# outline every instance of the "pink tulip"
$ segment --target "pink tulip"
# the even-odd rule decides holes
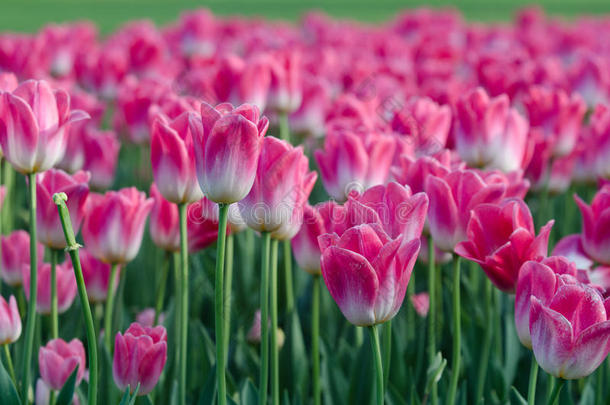
[[[303,218],[303,208],[310,194],[317,177],[317,173],[309,171],[308,160],[301,147],[294,147],[288,143],[272,137],[268,137],[264,140],[253,186],[250,192],[238,205],[243,218],[250,228],[260,232],[271,232],[271,237],[280,240],[287,240],[292,238],[298,231],[301,226]]]
[[[203,208],[209,204],[207,203],[192,203],[187,210],[187,223],[188,245],[188,249],[190,253],[194,253],[207,247],[214,243],[217,239],[219,226],[217,217],[208,216],[209,212]],[[230,228],[227,224],[227,231],[228,233]]]
[[[572,234],[564,237],[556,243],[552,253],[553,256],[563,256],[576,265],[578,269],[583,269],[587,270],[592,268],[594,263],[588,256],[583,247],[582,242],[582,236],[579,234]]]
[[[18,82],[17,78],[13,73],[3,72],[1,73],[0,74],[0,91],[7,92],[13,92],[18,86]]]
[[[270,62],[271,72],[270,86],[268,95],[267,108],[280,112],[285,112],[290,113],[296,111],[300,105],[302,99],[301,68],[301,55],[298,51],[292,50],[282,50],[273,54]]]
[[[496,287],[505,292],[510,293],[515,292],[520,269],[524,262],[531,260],[537,261],[547,256],[548,238],[554,221],[552,220],[542,227],[538,236],[536,235],[532,216],[528,207],[522,200],[514,199],[507,199],[498,204],[481,204],[474,208],[467,229],[468,240],[458,243],[454,249],[457,254],[467,259],[478,263]]]
[[[68,310],[74,300],[77,291],[77,287],[72,265],[70,260],[67,260],[56,266],[57,297],[58,299],[58,313],[62,313]],[[47,263],[43,263],[38,266],[37,301],[36,311],[41,314],[47,315],[51,313],[51,265]],[[22,275],[25,294],[27,299],[30,300],[30,265],[23,265]]]
[[[411,302],[415,310],[419,316],[424,318],[427,316],[429,309],[429,295],[426,291],[421,293],[412,295],[411,297]]]
[[[37,196],[37,214],[38,240],[51,249],[62,249],[66,247],[66,242],[56,204],[53,201],[53,194],[60,192],[64,193],[68,196],[67,205],[73,230],[78,235],[85,212],[85,206],[89,192],[88,183],[90,175],[86,172],[80,171],[71,176],[61,170],[51,169],[37,176],[36,192]]]
[[[604,361],[610,350],[610,320],[608,320],[610,301],[604,301],[601,295],[596,289],[581,283],[566,282],[557,286],[552,296],[547,300],[542,300],[534,296],[531,297],[531,304],[529,326],[532,342],[532,348],[537,361],[541,368],[555,377],[567,379],[578,379],[590,375]]]
[[[152,183],[150,190],[150,196],[154,202],[150,213],[149,230],[151,238],[155,245],[167,251],[178,252],[180,248],[179,214],[177,205],[166,200],[159,191],[155,183]]]
[[[151,328],[155,326],[154,322],[155,316],[155,308],[146,308],[139,312],[136,316],[136,322],[141,325],[145,327],[149,327]],[[165,313],[160,313],[158,317],[158,324],[163,324],[165,319]]]
[[[202,199],[190,205],[189,209],[192,214],[196,214],[200,216],[200,218],[189,218],[189,221],[199,221],[203,218],[213,222],[218,223],[219,219],[219,205],[204,197]],[[241,216],[237,203],[234,203],[229,206],[228,215],[228,225],[232,233],[237,233],[246,229],[247,225]]]
[[[270,65],[268,55],[258,55],[250,57],[243,69],[239,78],[238,89],[239,97],[243,102],[257,106],[260,111],[264,111],[266,107],[271,79]]]
[[[119,389],[123,392],[128,386],[132,394],[140,383],[138,395],[145,395],[153,390],[158,381],[167,359],[167,339],[165,327],[159,326],[152,328],[144,327],[137,323],[132,323],[124,334],[116,333],[113,363],[113,374],[114,380]]]
[[[590,127],[589,131],[581,136],[581,143],[583,143],[583,148],[581,152],[582,164],[588,171],[589,177],[599,177],[606,180],[610,179],[610,107],[604,104],[600,104],[596,106],[590,118]]]
[[[530,182],[526,179],[523,178],[523,170],[518,170],[507,173],[497,170],[487,170],[471,169],[475,172],[482,178],[485,183],[489,185],[496,184],[503,185],[506,187],[505,198],[511,198],[524,199],[530,187]]]
[[[348,321],[358,326],[366,326],[384,322],[394,317],[401,306],[411,274],[420,246],[419,237],[410,241],[405,240],[401,234],[395,239],[391,239],[378,224],[364,224],[347,229],[340,238],[337,234],[320,235],[319,242],[323,252],[321,261],[322,275],[331,295]]]
[[[193,137],[198,180],[204,195],[209,199],[218,203],[233,203],[241,200],[248,194],[253,184],[263,139],[269,124],[267,117],[260,118],[258,108],[251,105],[245,104],[236,108],[229,104],[220,104],[215,108],[203,102],[201,109],[201,118],[193,114],[189,115]]]
[[[585,203],[582,199],[575,195],[575,199],[580,209],[582,217],[582,245],[586,253],[594,260],[602,264],[610,265],[610,185],[604,185],[596,194],[590,206]]]
[[[420,192],[424,191],[424,187],[425,179],[431,175],[441,177],[445,177],[456,164],[452,160],[452,152],[446,149],[434,155],[430,156],[422,156],[416,159],[406,155],[400,156],[398,164],[391,168],[392,177],[399,183],[410,187],[413,192]],[[458,168],[462,168],[462,165],[458,163]]]
[[[79,110],[70,111],[70,97],[64,90],[53,90],[47,82],[30,80],[24,82],[11,93],[7,92],[0,93],[0,145],[6,158],[17,171],[24,174],[40,172],[50,169],[62,158],[66,147],[66,128],[71,123],[88,118],[87,114]]]
[[[22,325],[18,307],[15,297],[11,295],[8,302],[0,295],[0,345],[3,345],[13,343],[19,339],[22,329]]]
[[[78,386],[84,377],[86,363],[85,350],[83,345],[78,339],[74,339],[68,342],[58,338],[50,341],[39,349],[38,360],[40,375],[43,381],[53,390],[60,390],[64,385],[76,367],[78,367],[76,378],[76,386]]]
[[[185,112],[172,121],[160,113],[153,120],[151,135],[151,161],[155,183],[166,200],[179,204],[194,202],[204,197],[197,180],[193,142],[193,138],[189,124],[189,113]]]
[[[110,187],[114,180],[119,155],[120,143],[113,131],[100,131],[90,129],[85,132],[83,139],[84,159],[83,169],[91,173],[90,186],[97,190],[104,190]]]
[[[3,184],[3,186],[0,186],[0,211],[3,205],[6,193],[6,188]]]
[[[497,169],[507,172],[519,169],[527,163],[528,155],[528,123],[516,110],[510,108],[508,96],[504,95],[491,99],[483,89],[477,88],[465,95],[457,104],[455,143],[456,149],[461,158],[468,164],[474,167]]]
[[[390,167],[392,163],[396,146],[393,138],[386,135],[373,135],[361,136],[354,133],[343,131],[333,131],[326,136],[323,150],[316,150],[314,156],[319,167],[324,187],[331,197],[340,202],[345,201],[350,191],[354,189],[361,191],[375,185],[383,184],[387,181]]]
[[[28,232],[21,230],[17,230],[6,236],[1,236],[1,268],[0,275],[4,282],[14,287],[21,286],[23,281],[22,274],[23,265],[30,265],[30,238]],[[44,246],[37,242],[37,251],[38,263],[42,262],[44,255]]]
[[[86,248],[97,258],[105,263],[119,264],[131,261],[138,253],[142,240],[146,219],[153,205],[153,199],[147,199],[145,194],[133,187],[122,189],[118,191],[110,191],[103,195],[90,194],[86,215],[82,229],[82,233]]]
[[[504,197],[506,190],[506,184],[492,182],[488,184],[475,172],[471,170],[457,170],[444,177],[429,176],[425,182],[425,190],[430,200],[428,218],[431,234],[436,246],[445,251],[452,251],[458,243],[467,239],[467,227],[471,212],[475,207],[483,203],[498,203]]]
[[[320,262],[321,252],[317,241],[318,237],[326,232],[324,221],[322,217],[316,208],[306,204],[303,209],[303,223],[298,233],[291,239],[292,250],[296,261],[300,268],[313,275],[321,275]]]
[[[89,301],[93,303],[100,303],[106,301],[110,276],[111,270],[111,265],[103,262],[94,257],[87,249],[79,249],[79,255],[83,276]],[[120,271],[120,265],[117,269],[117,276],[113,289],[114,292],[118,286]]]
[[[325,132],[325,116],[331,100],[331,93],[330,84],[326,81],[320,79],[320,77],[314,77],[308,74],[303,83],[303,100],[298,110],[291,114],[289,118],[291,130],[315,137],[322,137]]]
[[[253,319],[252,324],[247,334],[246,338],[249,343],[255,344],[259,344],[261,340],[261,313],[259,308],[255,313]],[[282,329],[278,328],[276,331],[276,336],[278,348],[281,349],[284,344],[285,340],[285,335]],[[269,328],[271,328],[271,321],[269,318]]]

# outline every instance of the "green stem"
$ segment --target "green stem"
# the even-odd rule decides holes
[[[187,224],[187,204],[183,203],[178,205],[179,210],[180,230],[180,248],[181,266],[180,279],[181,287],[180,326],[179,381],[179,399],[178,403],[181,405],[186,405],[186,385],[187,363],[188,324],[189,302],[189,288],[188,284],[189,278],[188,247]],[[217,374],[221,376],[221,371],[223,371],[223,382],[224,380],[224,370],[222,370],[217,366]],[[220,390],[224,388],[219,386],[218,388],[220,396]],[[216,326],[218,334],[218,322]]]
[[[228,234],[226,242],[225,265],[225,293],[224,321],[225,319],[224,333],[225,364],[226,364],[228,356],[230,338],[231,318],[232,292],[233,267],[234,251],[234,234]]]
[[[452,373],[448,396],[448,405],[456,404],[455,403],[461,360],[461,319],[460,296],[460,257],[455,254],[453,261],[454,261],[453,284],[453,315],[454,321],[453,342],[452,365],[453,371]]]
[[[216,346],[216,366],[218,390],[218,405],[226,405],[226,390],[225,359],[226,353],[224,332],[225,320],[223,316],[225,302],[224,301],[224,264],[226,249],[226,233],[229,204],[225,204],[219,203],[219,222],[217,246],[217,253],[215,273],[215,312]]]
[[[278,313],[277,298],[278,294],[277,275],[278,249],[278,241],[272,238],[271,245],[271,256],[270,289],[270,296],[271,302],[270,306],[271,326],[270,342],[271,348],[271,381],[272,403],[274,405],[279,405],[279,354],[277,338],[278,322]]]
[[[181,347],[181,327],[180,329],[181,322],[180,315],[182,312],[182,298],[181,300],[182,292],[180,257],[180,252],[175,252],[172,254],[173,258],[173,264],[175,281],[175,299],[174,304],[175,308],[174,325],[175,332],[174,363],[173,376],[176,381],[179,380],[179,370]]]
[[[428,364],[432,366],[436,353],[436,289],[435,282],[436,278],[435,271],[435,260],[434,241],[430,235],[428,238],[428,287],[429,301],[428,324]],[[431,392],[431,405],[437,405],[438,401],[437,383],[433,381]]]
[[[68,211],[65,202],[66,198],[65,195],[54,194],[54,201],[58,207],[59,214],[67,244],[67,249],[71,258],[78,289],[79,297],[86,325],[87,343],[89,366],[89,377],[88,400],[88,405],[96,405],[97,401],[98,377],[98,364],[96,334],[93,322],[93,319],[87,293],[78,252],[79,246],[76,242]],[[109,284],[110,291],[112,284]]]
[[[285,112],[280,112],[278,115],[279,123],[279,127],[280,139],[290,143],[290,131],[288,119],[288,114]]]
[[[25,336],[25,347],[24,345],[21,364],[23,376],[22,377],[22,397],[26,403],[27,401],[30,384],[30,374],[36,319],[37,293],[37,239],[36,216],[36,173],[30,173],[28,176],[29,198],[30,205],[29,210],[30,240],[30,299],[27,312],[27,316]]]
[[[375,366],[376,380],[376,405],[383,405],[384,401],[383,370],[382,360],[379,341],[378,333],[376,325],[372,325],[368,327],[370,338],[371,346],[373,353],[373,357]]]
[[[554,405],[557,403],[559,396],[561,390],[566,380],[564,379],[559,379],[559,380],[555,385],[548,402],[548,405]]]
[[[112,329],[113,325],[112,321],[113,317],[114,305],[115,292],[113,287],[115,286],[118,270],[118,264],[114,263],[111,266],[111,272],[109,281],[108,285],[106,303],[104,319],[104,337],[105,345],[109,353],[112,353],[112,335],[113,337]]]
[[[485,386],[490,353],[493,334],[493,317],[491,297],[492,293],[492,283],[485,277],[484,284],[484,297],[486,322],[485,325],[483,346],[481,352],[481,357],[479,367],[476,390],[475,403],[478,404],[483,398],[483,393]]]
[[[267,394],[269,367],[269,342],[268,313],[269,299],[268,295],[269,291],[269,279],[270,249],[271,241],[269,232],[262,232],[262,253],[261,276],[261,294],[260,298],[261,324],[261,364],[259,390],[259,398],[258,405],[267,405]]]
[[[538,370],[538,364],[532,352],[532,359],[529,378],[528,393],[528,405],[535,405],[536,390]]]
[[[363,328],[358,326],[354,326],[354,346],[359,349],[362,345],[364,341],[363,333]]]
[[[5,361],[6,367],[12,380],[15,385],[15,387],[17,383],[14,369],[9,346],[8,344],[4,344],[4,349]]]
[[[159,282],[157,289],[155,307],[155,312],[154,321],[153,325],[157,325],[159,320],[160,315],[162,311],[165,296],[165,292],[169,270],[169,260],[170,252],[165,251],[164,255],[164,259],[161,276]]]
[[[284,251],[285,284],[286,300],[286,313],[291,313],[294,308],[294,295],[293,288],[292,265],[292,249],[291,245],[290,240],[286,240],[282,242]]]
[[[321,275],[315,275],[313,278],[312,293],[312,367],[313,389],[313,393],[314,405],[321,405],[321,395],[319,375],[320,364],[319,351],[319,321],[320,279]]]
[[[392,320],[389,320],[383,324],[383,339],[384,339],[382,348],[383,352],[383,367],[384,387],[388,387],[389,376],[390,368],[391,352],[392,334]]]
[[[51,269],[51,331],[51,335],[53,339],[58,338],[58,305],[57,288],[56,269],[58,256],[58,252],[54,249],[50,249]]]

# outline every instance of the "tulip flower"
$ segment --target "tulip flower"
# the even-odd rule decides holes
[[[0,186],[0,211],[3,205],[4,201],[4,200],[6,193],[6,188],[3,184],[3,186]]]
[[[187,223],[188,245],[188,252],[193,253],[202,250],[214,243],[218,238],[218,232],[219,224],[218,219],[211,218],[207,215],[208,213],[203,207],[207,205],[207,203],[192,203],[187,209]],[[227,227],[227,232],[229,232],[229,227]]]
[[[429,295],[426,291],[421,293],[412,295],[411,297],[411,302],[415,310],[419,316],[424,318],[427,316],[429,308]]]
[[[193,114],[189,117],[193,139],[198,180],[204,195],[213,202],[229,204],[239,201],[248,194],[253,185],[263,138],[267,130],[269,123],[266,117],[261,118],[257,107],[245,104],[236,108],[229,104],[220,104],[215,108],[203,102],[201,109],[201,118]]]
[[[11,343],[13,343],[19,339],[22,329],[22,325],[20,316],[15,297],[11,295],[8,302],[0,295],[0,346]]]
[[[82,228],[82,233],[85,244],[90,253],[100,260],[113,264],[121,264],[131,261],[137,254],[141,244],[146,219],[153,205],[153,199],[147,199],[144,193],[138,191],[135,187],[121,189],[117,191],[110,191],[103,195],[91,194]]]
[[[594,260],[602,264],[610,265],[610,185],[604,185],[596,194],[590,206],[577,196],[574,198],[580,209],[582,217],[582,235],[581,240],[584,251]]]
[[[66,128],[70,123],[89,118],[85,112],[78,110],[70,111],[70,97],[64,90],[53,90],[47,82],[30,80],[24,82],[11,93],[7,92],[0,93],[0,146],[6,158],[17,171],[24,174],[42,172],[51,168],[62,158],[66,147]]]
[[[196,175],[193,139],[189,124],[189,113],[185,112],[172,121],[162,114],[158,114],[153,121],[151,133],[151,161],[155,183],[166,200],[179,204],[195,202],[203,197]]]
[[[51,169],[37,176],[36,192],[37,194],[37,210],[38,240],[51,249],[62,249],[66,247],[66,243],[59,216],[57,214],[57,207],[53,201],[52,197],[54,193],[64,192],[68,196],[67,204],[71,222],[76,235],[79,231],[85,212],[85,206],[89,192],[88,183],[90,175],[86,172],[80,171],[71,176],[61,170]]]
[[[22,272],[24,265],[29,265],[30,261],[30,238],[28,232],[21,230],[17,230],[6,236],[0,236],[2,246],[1,253],[1,268],[0,275],[5,283],[14,287],[21,286],[23,281]],[[38,262],[42,262],[44,255],[44,246],[37,242],[37,256]]]
[[[56,266],[57,295],[58,303],[58,313],[63,313],[70,307],[76,295],[77,287],[71,263],[68,259],[63,263]],[[51,265],[47,263],[38,265],[37,301],[35,306],[38,313],[47,315],[51,313]],[[30,266],[24,264],[22,274],[26,299],[30,299]]]
[[[3,72],[1,73],[0,74],[0,91],[7,92],[12,92],[19,86],[17,78],[13,73]]]
[[[579,234],[572,234],[564,237],[555,244],[552,253],[553,256],[563,256],[576,265],[578,269],[583,269],[587,270],[592,268],[594,263],[588,256],[584,250],[582,243],[582,236]]]
[[[452,160],[452,152],[446,149],[431,156],[422,156],[416,159],[406,155],[401,155],[398,164],[391,168],[391,173],[394,180],[401,184],[409,186],[411,190],[415,193],[424,191],[424,187],[425,179],[430,175],[441,177],[446,176],[456,164]],[[463,168],[458,162],[458,168]]]
[[[527,261],[532,260],[537,261],[546,257],[549,234],[554,221],[552,220],[542,227],[538,236],[536,236],[532,215],[524,201],[516,199],[507,199],[498,204],[481,204],[474,208],[467,229],[468,240],[458,243],[455,248],[456,254],[479,264],[496,287],[505,292],[510,293],[515,291],[521,266]]]
[[[295,259],[300,268],[313,275],[321,275],[320,262],[321,252],[317,240],[318,236],[326,233],[324,222],[322,217],[315,207],[305,204],[303,211],[303,223],[299,231],[291,240],[291,244]]]
[[[292,50],[274,52],[270,64],[270,84],[267,103],[267,108],[284,113],[288,113],[296,111],[300,105],[302,100],[301,75],[301,55],[298,51]]]
[[[155,322],[155,318],[156,314],[155,308],[146,308],[137,314],[136,315],[136,322],[141,325],[145,327],[152,327],[156,326]],[[163,324],[166,317],[165,313],[158,314],[157,324]]]
[[[109,131],[88,130],[83,138],[84,160],[83,169],[91,173],[90,183],[91,187],[97,190],[104,190],[111,186],[114,180],[119,153],[120,143],[114,132]]]
[[[166,200],[159,191],[155,183],[152,183],[149,193],[154,202],[150,213],[149,230],[151,238],[155,245],[167,251],[176,252],[180,251],[180,242],[179,219],[178,206]]]
[[[101,303],[106,301],[108,294],[108,290],[111,274],[111,265],[103,262],[94,257],[87,249],[80,248],[79,251],[79,257],[81,264],[84,282],[86,287],[87,295],[90,302],[95,303]],[[114,282],[112,295],[117,290],[119,280],[117,275]],[[120,273],[120,268],[118,268],[116,273]]]
[[[124,334],[117,333],[115,339],[115,348],[113,360],[113,374],[114,380],[119,389],[124,391],[128,386],[132,394],[139,384],[138,395],[145,395],[153,390],[158,381],[167,359],[167,339],[165,327],[159,326],[152,328],[142,326],[133,322]]]
[[[80,384],[85,374],[85,370],[86,360],[84,346],[78,339],[74,339],[68,342],[58,338],[50,341],[39,349],[38,361],[41,378],[52,390],[60,390],[64,385],[76,367],[78,367],[76,378],[76,387]]]
[[[254,344],[260,344],[261,340],[261,313],[260,309],[255,312],[253,319],[252,324],[246,336],[247,342]],[[276,333],[276,337],[278,346],[280,349],[283,345],[285,340],[285,335],[282,329],[277,328]]]

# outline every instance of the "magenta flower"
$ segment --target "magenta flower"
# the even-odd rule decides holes
[[[104,190],[110,187],[114,180],[119,155],[120,143],[114,132],[90,129],[85,132],[82,140],[84,151],[84,157],[83,170],[90,172],[91,176],[90,183],[91,187],[96,190]]]
[[[1,255],[1,267],[0,276],[4,282],[14,287],[22,285],[23,280],[22,273],[23,265],[30,265],[30,238],[28,233],[23,230],[17,230],[6,236],[0,236],[2,246]],[[44,255],[44,246],[37,242],[37,251],[38,263],[42,262]]]
[[[15,296],[11,295],[8,302],[0,295],[0,346],[6,344],[13,343],[19,339],[22,329],[22,324]]]
[[[219,226],[218,219],[213,217],[208,216],[208,212],[203,208],[208,204],[194,203],[187,208],[187,223],[188,245],[188,249],[190,253],[194,253],[207,247],[214,243],[217,239]],[[230,228],[227,224],[227,232],[229,232]]]
[[[58,303],[58,313],[62,313],[68,310],[75,298],[77,291],[77,287],[72,265],[70,260],[67,260],[56,266],[57,295]],[[38,266],[37,301],[36,311],[41,314],[47,315],[51,313],[51,265],[47,263],[43,263]],[[25,295],[28,300],[30,299],[30,265],[23,265],[22,275]]]
[[[167,251],[178,252],[180,249],[179,214],[177,205],[166,200],[159,191],[155,183],[152,183],[150,190],[150,196],[154,202],[150,213],[149,230],[151,238],[155,245]]]
[[[290,113],[296,111],[301,104],[302,99],[301,66],[301,55],[299,51],[291,49],[278,51],[271,55],[270,66],[270,84],[267,102],[267,108],[277,111]]]
[[[415,294],[410,297],[412,305],[419,316],[424,318],[428,316],[427,315],[429,310],[429,295],[426,291],[421,293]]]
[[[296,235],[292,238],[291,243],[294,257],[300,268],[313,275],[321,275],[321,268],[320,260],[321,254],[317,239],[321,235],[326,233],[326,229],[324,224],[324,220],[316,208],[306,204],[303,209],[303,222],[300,229]]]
[[[124,334],[116,333],[113,363],[113,374],[114,380],[119,389],[123,391],[129,386],[131,393],[135,391],[136,387],[140,384],[138,395],[145,395],[152,391],[158,381],[167,359],[167,339],[165,327],[159,326],[152,328],[144,327],[137,323],[132,323]]]
[[[76,387],[80,384],[85,374],[86,359],[84,346],[78,339],[74,339],[68,342],[58,338],[50,341],[44,346],[39,349],[38,360],[40,375],[43,381],[53,390],[60,390],[64,385],[76,367],[78,367],[76,382]]]
[[[80,248],[79,252],[79,256],[82,268],[82,271],[85,284],[89,301],[93,303],[100,303],[106,301],[111,270],[111,265],[103,262],[94,257],[87,249]],[[121,268],[118,265],[117,272],[117,276],[113,289],[114,292],[118,286],[120,272]]]
[[[610,265],[610,185],[604,185],[596,194],[590,206],[575,194],[575,199],[580,209],[582,217],[582,245],[586,253],[594,260],[602,264]]]

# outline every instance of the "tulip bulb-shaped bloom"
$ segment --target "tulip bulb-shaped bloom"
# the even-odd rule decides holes
[[[0,186],[0,210],[1,210],[3,205],[6,193],[6,187],[4,186]]]
[[[309,171],[308,160],[301,147],[294,147],[289,143],[272,137],[264,138],[263,146],[256,173],[257,175],[250,193],[238,204],[242,217],[251,229],[261,232],[271,232],[271,237],[280,240],[289,240],[299,231],[303,218],[303,208],[310,194],[317,177],[317,173]]]
[[[17,341],[21,334],[22,328],[21,320],[15,297],[11,295],[8,302],[0,295],[0,346]]]
[[[1,267],[0,276],[4,282],[13,287],[21,286],[23,281],[22,272],[23,266],[30,264],[30,238],[28,233],[23,230],[17,230],[6,236],[0,236],[2,250],[1,251]],[[42,262],[44,255],[44,246],[37,242],[37,257],[38,263]]]
[[[600,293],[593,287],[580,283],[566,283],[558,287],[550,300],[546,302],[536,297],[531,297],[530,319],[529,323],[533,352],[540,367],[553,376],[566,379],[578,379],[590,375],[604,361],[610,350],[610,321],[608,317],[610,309],[610,301],[604,301]]]
[[[60,192],[65,193],[68,198],[66,202],[73,229],[76,235],[80,228],[85,212],[85,206],[89,192],[88,182],[90,175],[86,172],[80,171],[71,176],[61,170],[51,169],[37,176],[36,192],[37,196],[37,214],[38,240],[50,248],[55,249],[62,249],[66,247],[66,242],[56,205],[53,201],[53,194]]]
[[[418,315],[425,318],[427,316],[429,309],[429,295],[426,291],[421,293],[412,295],[411,297],[411,302],[414,308]]]
[[[303,209],[303,222],[299,231],[291,240],[292,250],[296,261],[300,268],[313,275],[321,275],[320,260],[321,254],[319,245],[317,240],[319,236],[326,233],[324,222],[322,217],[316,208],[306,204]]]
[[[56,266],[57,295],[58,303],[58,313],[63,313],[70,307],[76,295],[77,287],[72,265],[70,260],[67,260]],[[51,265],[47,263],[38,265],[37,304],[36,311],[41,314],[47,315],[51,313]],[[30,265],[24,265],[22,274],[26,298],[30,300]]]
[[[212,218],[206,215],[208,213],[203,208],[207,203],[202,204],[198,203],[192,203],[187,210],[187,223],[188,245],[188,249],[190,253],[194,253],[207,247],[217,240],[219,224],[217,218]],[[227,226],[227,233],[229,230],[229,226]]]
[[[532,260],[536,261],[546,257],[547,253],[549,234],[554,221],[550,221],[540,230],[540,234],[536,237],[533,219],[528,207],[521,199],[508,199],[498,204],[481,204],[474,209],[467,228],[467,240],[459,243],[454,249],[457,254],[480,265],[494,285],[501,290],[508,293],[514,292],[516,287],[520,268],[527,261]]]
[[[149,328],[136,323],[132,323],[124,334],[117,333],[115,340],[113,364],[113,374],[114,380],[119,389],[123,391],[129,386],[132,393],[140,383],[138,395],[145,395],[152,391],[159,379],[167,358],[167,339],[165,327],[160,326]]]
[[[103,195],[92,194],[89,198],[87,213],[83,224],[82,233],[86,247],[95,257],[107,263],[118,264],[131,261],[138,253],[142,240],[146,219],[152,207],[153,199],[147,199],[144,193],[138,191],[135,187],[121,189],[117,191],[110,191]]]
[[[253,185],[263,139],[269,124],[267,117],[261,117],[258,108],[252,105],[245,104],[235,108],[229,104],[220,104],[215,108],[204,102],[201,107],[201,118],[192,112],[189,118],[193,137],[197,175],[202,190],[205,196],[214,202],[230,204],[241,200],[247,195]]]
[[[0,146],[6,158],[17,171],[24,174],[40,172],[50,169],[62,158],[66,147],[66,126],[73,122],[88,118],[85,112],[78,110],[70,111],[70,96],[63,90],[53,90],[47,82],[31,80],[24,82],[11,93],[7,92],[0,93]]]
[[[120,143],[113,131],[87,131],[83,140],[85,157],[83,169],[91,173],[90,186],[97,190],[104,190],[110,187],[114,181],[115,173],[119,155]]]
[[[582,217],[582,245],[586,253],[593,259],[601,264],[610,265],[610,185],[604,185],[596,194],[590,206],[577,196],[574,197],[580,209]]]
[[[76,367],[78,367],[76,378],[76,387],[80,384],[85,374],[86,359],[84,346],[77,338],[67,342],[59,338],[50,341],[44,346],[40,348],[38,356],[38,361],[41,378],[52,390],[60,390],[64,385]]]
[[[154,202],[150,213],[149,232],[152,240],[156,246],[167,251],[178,252],[180,249],[179,214],[177,205],[166,200],[159,191],[155,183],[152,183],[150,190],[150,196]]]
[[[173,121],[159,113],[153,120],[151,146],[151,161],[155,182],[160,192],[166,200],[176,203],[191,203],[204,197],[199,186],[196,173],[193,140],[189,124],[189,112],[184,112]]]
[[[111,265],[103,262],[94,257],[88,250],[81,248],[79,251],[79,256],[81,264],[83,276],[89,301],[93,303],[106,302],[109,282],[111,274]],[[113,288],[114,292],[118,286],[120,267],[117,270],[117,276]]]

